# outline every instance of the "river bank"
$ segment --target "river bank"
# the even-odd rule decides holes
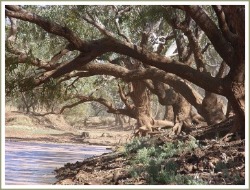
[[[92,145],[111,146],[115,146],[123,144],[129,141],[132,133],[132,131],[125,128],[123,130],[119,129],[114,126],[102,125],[104,126],[95,126],[87,127],[75,128],[69,125],[63,120],[62,116],[55,115],[39,116],[35,116],[30,114],[26,114],[19,112],[6,112],[5,133],[5,139],[8,141],[25,141],[30,142],[30,141],[47,143],[51,142],[56,143],[62,143],[85,144]]]
[[[222,141],[218,139],[203,140],[199,134],[187,135],[172,136],[168,132],[157,135],[150,139],[145,139],[141,141],[137,139],[131,139],[132,131],[125,128],[122,130],[115,127],[106,125],[76,128],[68,125],[59,116],[53,115],[49,115],[45,117],[24,114],[16,112],[6,113],[6,122],[5,131],[6,141],[21,141],[51,143],[64,143],[85,145],[87,144],[107,146],[114,152],[77,161],[66,161],[64,166],[56,169],[54,174],[57,178],[55,185],[144,185],[154,184],[183,185],[241,185],[245,184],[245,140],[237,139],[230,141]],[[129,145],[122,146],[129,141]]]
[[[60,168],[55,170],[57,181],[54,185],[165,185],[205,185],[232,185],[245,185],[245,165],[244,140],[240,140],[228,143],[217,141],[210,142],[206,140],[199,142],[191,136],[184,136],[176,138],[176,137],[166,139],[164,135],[151,139],[135,140],[130,144],[120,148],[113,152],[98,156],[86,159],[81,162],[69,163]]]

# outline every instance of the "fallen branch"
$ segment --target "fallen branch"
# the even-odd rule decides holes
[[[195,137],[195,138],[199,140],[215,138],[219,134],[221,137],[228,133],[232,128],[234,124],[236,118],[237,117],[233,116],[217,124],[212,125],[200,128],[197,130],[191,132],[191,135]]]

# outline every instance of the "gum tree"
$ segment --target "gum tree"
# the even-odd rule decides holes
[[[6,39],[8,52],[16,56],[15,63],[22,63],[30,65],[41,72],[26,77],[20,82],[20,86],[32,88],[56,80],[56,84],[75,78],[89,77],[95,75],[110,75],[123,80],[129,84],[125,93],[123,87],[119,87],[119,93],[126,109],[118,109],[104,99],[77,95],[79,100],[76,104],[88,101],[96,101],[105,105],[111,112],[126,114],[137,119],[140,127],[151,130],[155,123],[150,114],[149,107],[149,90],[158,96],[160,104],[173,106],[175,113],[174,128],[179,132],[183,124],[189,126],[189,119],[192,104],[198,112],[210,124],[219,122],[225,118],[216,94],[226,97],[233,109],[236,116],[236,121],[232,132],[241,131],[244,135],[245,119],[245,42],[245,10],[244,6],[138,6],[56,6],[58,12],[53,10],[54,6],[33,7],[6,5],[5,12],[11,23],[10,34]],[[19,50],[23,48],[20,44],[18,49],[15,42],[17,30],[15,23],[16,18],[21,23],[35,24],[39,31],[35,31],[34,35],[38,33],[48,36],[61,39],[62,43],[58,43],[61,49],[49,57],[39,57],[27,52]],[[194,85],[206,90],[203,96],[195,89]],[[217,120],[216,115],[221,115]]]

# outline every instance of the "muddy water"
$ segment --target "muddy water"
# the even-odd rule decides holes
[[[46,143],[24,142],[6,142],[5,149],[5,185],[44,185],[53,184],[56,180],[53,174],[54,169],[61,167],[66,163],[70,163],[83,160],[94,155],[99,155],[103,153],[108,152],[105,147],[92,146],[73,144],[60,144]]]

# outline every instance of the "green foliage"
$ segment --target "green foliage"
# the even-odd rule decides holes
[[[12,71],[18,67],[18,56],[10,54],[11,53],[6,52],[5,57],[5,67],[6,71],[12,72]]]
[[[64,118],[71,126],[80,127],[84,126],[84,123],[86,119],[94,113],[94,112],[90,104],[83,104],[79,105],[70,109],[66,109],[63,113]]]
[[[240,177],[239,173],[238,175],[237,173],[235,176],[235,185],[245,185],[245,179]]]
[[[179,141],[166,143],[162,146],[156,146],[149,143],[147,138],[138,139],[136,138],[130,143],[125,146],[127,157],[132,153],[137,153],[132,158],[130,172],[131,176],[136,177],[141,176],[145,178],[149,184],[176,184],[181,185],[185,184],[190,185],[200,184],[204,184],[203,180],[198,180],[194,179],[190,176],[185,176],[178,173],[179,165],[174,161],[173,156],[183,152],[190,151],[198,146],[196,141],[193,137],[187,142],[183,142]]]
[[[116,81],[109,81],[104,85],[105,81],[100,76],[84,78],[75,82],[76,78],[73,78],[60,84],[58,83],[58,79],[49,80],[47,84],[42,85],[36,89],[33,88],[33,79],[39,77],[45,70],[32,66],[31,60],[39,59],[45,63],[51,60],[51,58],[65,47],[68,41],[62,37],[51,34],[47,32],[35,24],[25,21],[17,20],[17,35],[15,40],[12,45],[17,49],[28,54],[28,58],[25,63],[18,64],[18,56],[13,54],[12,48],[6,45],[6,94],[15,101],[21,101],[19,91],[30,91],[27,95],[33,94],[39,103],[48,107],[68,105],[73,102],[72,97],[77,94],[92,95],[105,98],[109,100],[120,108],[123,106],[118,93]],[[91,40],[98,39],[104,36],[96,28],[86,22],[82,17],[88,13],[96,20],[100,20],[108,31],[112,31],[117,39],[123,39],[119,34],[115,24],[116,10],[124,9],[128,5],[116,5],[116,7],[108,5],[102,5],[98,6],[94,5],[89,6],[85,5],[40,5],[36,6],[32,5],[24,5],[21,7],[52,22],[69,28],[81,38],[86,41]],[[136,5],[130,7],[130,11],[126,12],[119,17],[119,22],[122,32],[131,39],[134,44],[140,44],[142,37],[142,32],[152,30],[158,36],[164,36],[172,33],[172,27],[168,24],[176,15],[181,22],[185,17],[183,11],[167,6]],[[104,114],[104,112],[100,112],[101,106],[97,107],[97,103],[93,103],[84,107],[77,106],[78,111],[72,110],[73,116],[76,112],[78,117],[84,113],[83,119],[92,114]],[[65,55],[55,64],[60,65],[62,62],[71,60],[79,55],[80,51],[72,51]],[[120,55],[110,52],[98,57],[99,60],[106,61],[110,59],[119,58]],[[217,59],[218,55],[213,48],[211,48],[203,55],[209,59]],[[6,22],[6,40],[10,30],[10,22]],[[208,42],[207,37],[202,40],[202,46]],[[152,49],[153,42],[150,42],[147,48]],[[93,89],[97,89],[99,85],[103,87],[93,93]],[[172,41],[170,39],[165,48],[166,49]],[[159,21],[160,25],[152,29]],[[72,116],[72,121],[77,122]],[[171,152],[167,154],[173,154],[176,152]],[[109,90],[102,90],[105,88]]]
[[[131,153],[132,152],[136,152],[146,146],[148,139],[148,137],[142,137],[140,138],[134,138],[131,142],[126,144],[125,147],[125,152],[127,155]]]
[[[220,161],[218,162],[217,162],[215,166],[215,170],[218,172],[223,171],[228,169],[227,164],[224,162]]]
[[[150,148],[143,147],[142,149],[139,149],[136,155],[135,159],[135,163],[139,164],[139,163],[143,164],[148,165],[150,161],[151,160],[149,156]]]
[[[121,101],[118,97],[117,90],[117,84],[115,80],[107,80],[102,76],[91,76],[93,77],[83,78],[75,81],[75,77],[69,80],[64,82],[62,90],[64,92],[62,96],[64,97],[64,101],[63,105],[68,105],[78,101],[76,98],[72,99],[71,97],[75,94],[83,94],[87,96],[100,97],[108,100],[116,105]],[[70,109],[66,109],[63,113],[66,119],[70,124],[75,126],[79,125],[83,126],[85,120],[91,116],[110,116],[106,111],[105,107],[95,102],[85,102],[87,103],[80,104]],[[108,91],[103,88],[108,88]],[[105,124],[105,120],[104,122],[103,124]]]
[[[231,165],[228,163],[223,162],[225,161],[220,161],[216,163],[215,168],[216,169],[214,169],[216,173],[220,172],[222,174],[222,178],[226,179],[230,179],[231,177],[233,184],[238,185],[244,185],[245,183],[245,179],[241,177],[240,176],[238,172],[232,173],[230,171],[228,164]]]

